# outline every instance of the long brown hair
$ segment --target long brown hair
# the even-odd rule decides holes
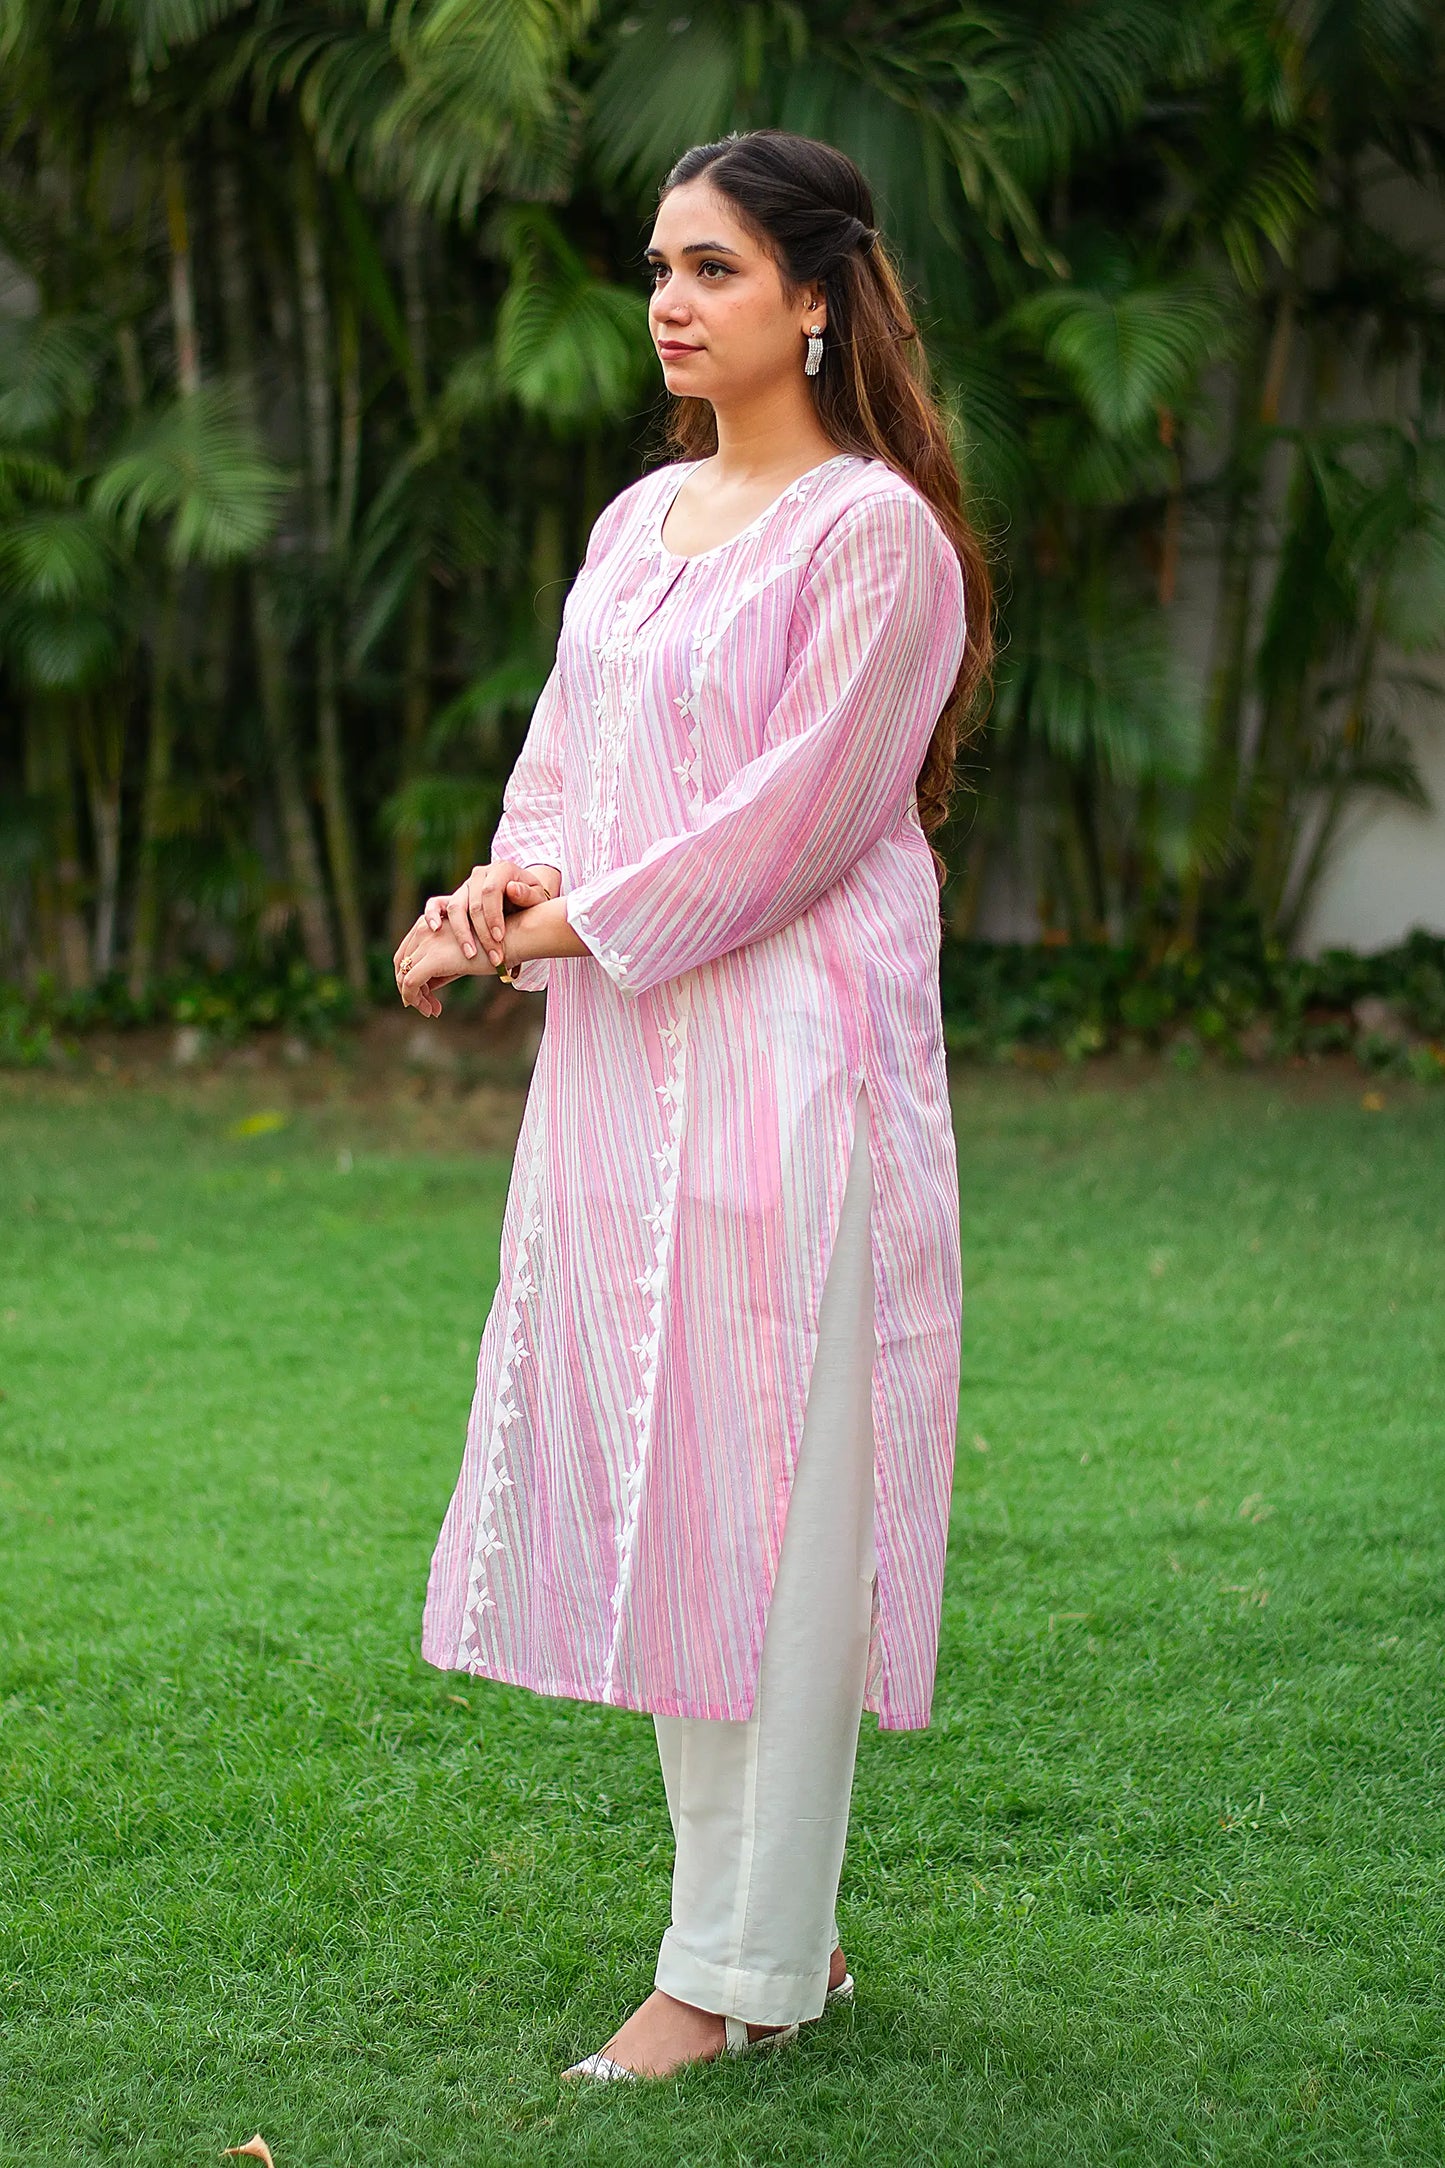
[[[806,285],[822,286],[828,308],[821,367],[812,382],[821,427],[838,448],[881,460],[915,485],[932,507],[957,552],[963,576],[968,638],[958,676],[934,731],[917,783],[920,822],[930,836],[946,822],[957,779],[957,756],[981,730],[993,655],[993,585],[985,549],[968,516],[947,431],[932,392],[929,366],[896,266],[873,221],[872,192],[852,159],[824,142],[778,129],[758,129],[690,148],[677,160],[661,185],[659,201],[678,185],[702,177],[730,200],[743,224],[776,260],[789,298]],[[667,445],[682,459],[707,458],[718,448],[714,410],[707,400],[675,396],[667,413]],[[937,848],[931,845],[940,885],[948,869]]]

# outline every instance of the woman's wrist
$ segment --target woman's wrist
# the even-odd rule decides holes
[[[572,928],[566,914],[565,899],[561,896],[508,915],[504,930],[504,954],[506,966],[514,968],[529,962],[559,956],[588,954],[586,946]]]
[[[544,864],[535,864],[525,867],[525,872],[539,882],[551,899],[555,899],[560,893],[562,880],[560,868]]]

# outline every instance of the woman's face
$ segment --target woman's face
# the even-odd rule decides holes
[[[728,199],[701,177],[673,188],[659,206],[647,255],[654,276],[648,317],[669,392],[730,405],[774,386],[780,377],[802,376],[807,329],[827,323],[821,290],[786,300],[777,263],[741,225]]]

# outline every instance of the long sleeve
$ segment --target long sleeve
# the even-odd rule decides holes
[[[559,669],[555,662],[537,701],[523,743],[504,789],[502,814],[492,839],[491,858],[511,858],[523,865],[543,863],[561,867],[563,722]]]
[[[534,708],[524,741],[504,789],[502,814],[491,841],[490,860],[507,858],[525,866],[543,864],[557,867],[565,875],[562,856],[563,704],[558,666],[555,662]],[[548,984],[551,958],[529,960],[513,974],[513,983],[522,991],[540,991]]]
[[[898,821],[906,807],[962,657],[965,634],[963,576],[949,540],[920,496],[899,490],[869,496],[842,515],[820,545],[801,587],[794,614],[794,657],[763,732],[763,751],[743,765],[705,809],[697,829],[658,839],[634,862],[583,882],[566,894],[568,920],[622,991],[635,994],[779,930],[807,909]]]

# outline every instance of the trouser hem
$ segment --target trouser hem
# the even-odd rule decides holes
[[[820,2018],[825,2006],[828,1987],[829,1962],[804,1974],[762,1972],[709,1962],[678,1946],[670,1931],[664,1936],[657,1963],[655,1985],[677,2000],[718,2015],[730,2016],[751,2024],[784,2025]]]

